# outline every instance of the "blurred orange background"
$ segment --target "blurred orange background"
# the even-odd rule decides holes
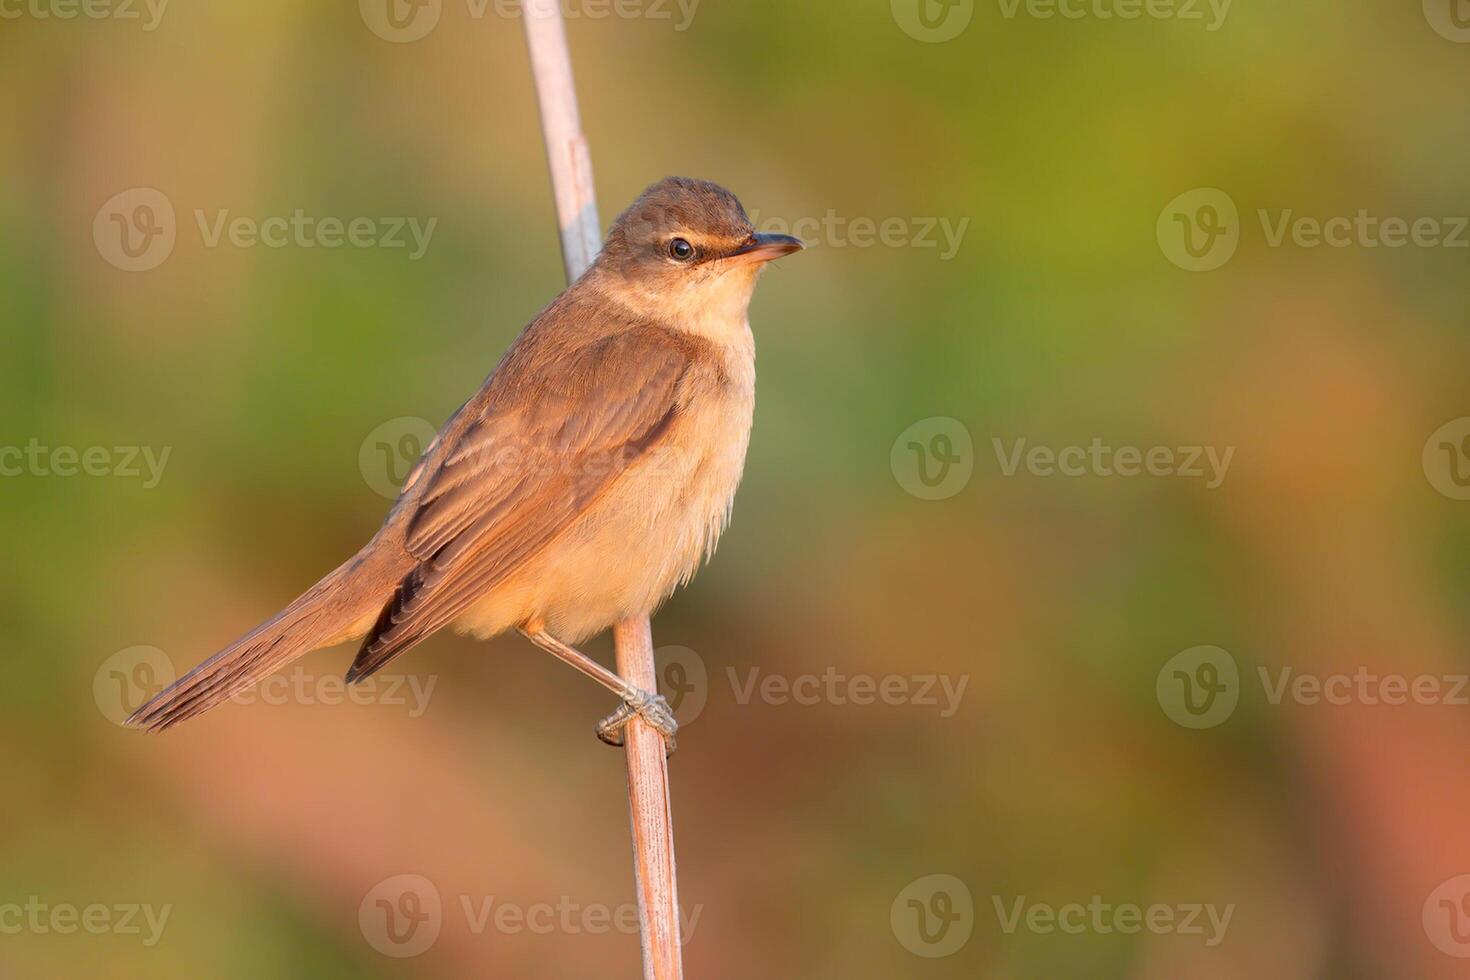
[[[1454,0],[1360,8],[1118,0],[874,1],[566,0],[568,27],[604,221],[666,173],[725,183],[768,230],[799,230],[813,247],[766,276],[752,312],[761,372],[756,428],[734,522],[715,561],[654,620],[654,636],[684,726],[671,768],[689,977],[1453,978],[1470,955],[1470,708],[1466,701],[1470,406],[1466,400],[1467,30]],[[0,699],[0,973],[7,977],[637,976],[623,759],[591,735],[610,698],[517,637],[486,644],[437,635],[355,701],[339,685],[353,650],[314,653],[257,695],[156,738],[116,724],[144,696],[277,610],[372,535],[421,441],[475,389],[519,329],[564,286],[544,156],[516,6],[495,0],[223,4],[0,1],[0,287],[0,526],[13,558],[0,567],[0,616],[11,644]]]

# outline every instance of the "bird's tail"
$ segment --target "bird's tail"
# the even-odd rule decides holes
[[[312,651],[362,636],[372,625],[391,596],[396,570],[382,553],[372,545],[322,579],[274,617],[205,661],[147,702],[126,720],[128,725],[158,732],[209,710],[288,663]]]

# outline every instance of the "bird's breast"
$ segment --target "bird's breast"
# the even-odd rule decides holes
[[[743,471],[754,411],[754,357],[737,347],[700,364],[689,375],[682,407],[666,434],[560,537],[462,622],[463,627],[487,636],[531,619],[545,620],[554,635],[574,644],[620,620],[650,614],[676,587],[689,579],[713,550],[730,517],[734,497]]]
[[[734,497],[743,473],[753,420],[755,383],[753,355],[738,347],[724,347],[719,362],[710,364],[691,378],[691,390],[681,418],[667,442],[653,454],[647,471],[634,474],[629,490],[657,503],[651,513],[650,558],[663,560],[661,588],[664,594],[688,579],[713,550],[730,517]]]

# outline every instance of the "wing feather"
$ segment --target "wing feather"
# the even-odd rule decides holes
[[[683,407],[684,380],[692,365],[690,348],[664,329],[643,327],[621,332],[558,357],[536,357],[536,351],[512,351],[488,385],[485,398],[463,409],[473,414],[446,443],[436,467],[426,475],[408,522],[404,548],[421,563],[404,580],[362,647],[348,679],[362,679],[455,618],[547,546],[665,437]]]

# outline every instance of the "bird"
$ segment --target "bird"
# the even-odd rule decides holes
[[[709,559],[729,522],[753,427],[756,349],[747,311],[767,263],[805,248],[795,236],[758,232],[737,197],[718,183],[672,176],[652,185],[615,219],[593,264],[524,328],[477,392],[447,421],[416,462],[381,528],[365,547],[268,620],[189,671],[134,712],[127,725],[159,732],[208,711],[310,651],[362,640],[346,681],[358,684],[445,626],[484,640],[513,630],[619,695],[620,707],[596,726],[599,738],[620,746],[628,720],[640,715],[673,746],[677,723],[661,695],[634,687],[575,647],[619,621],[650,615]]]

